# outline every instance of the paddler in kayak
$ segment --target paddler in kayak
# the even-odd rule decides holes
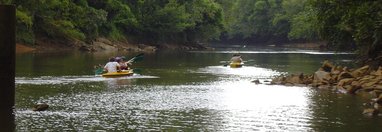
[[[242,56],[238,54],[234,54],[231,59],[231,61],[230,59],[231,63],[242,63],[243,61],[241,57]]]
[[[116,72],[120,71],[120,66],[118,62],[117,63],[115,58],[110,58],[108,63],[104,66],[104,71],[106,71],[108,73]]]
[[[125,57],[116,57],[116,63],[117,61],[120,66],[120,69],[123,70],[128,70],[131,68],[129,68],[131,65],[131,63],[125,61]]]
[[[243,63],[243,61],[241,57],[242,56],[238,54],[234,54],[231,59],[230,62],[230,67],[233,68],[237,68],[242,67]]]

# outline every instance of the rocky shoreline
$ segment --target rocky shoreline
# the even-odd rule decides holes
[[[143,52],[155,52],[158,50],[170,49],[173,50],[192,50],[209,49],[209,48],[201,44],[180,45],[176,44],[133,44],[126,41],[112,41],[108,39],[104,38],[97,38],[91,42],[87,43],[80,41],[75,40],[70,42],[66,41],[61,42],[56,40],[52,40],[45,38],[41,38],[36,41],[34,46],[29,46],[21,44],[16,44],[16,53],[33,52],[38,52],[61,51],[67,51],[76,50],[84,52],[115,52],[120,51]]]
[[[273,85],[299,86],[305,86],[313,88],[322,89],[328,89],[340,92],[341,93],[352,94],[356,95],[361,93],[366,93],[371,94],[373,98],[367,103],[365,103],[367,108],[365,108],[363,114],[371,116],[381,115],[380,112],[382,112],[382,65],[376,70],[374,70],[368,65],[355,69],[350,69],[346,67],[340,66],[336,66],[326,60],[320,68],[313,74],[309,75],[305,75],[302,73],[298,75],[291,74],[286,76],[284,75],[277,77],[272,80],[270,84]]]

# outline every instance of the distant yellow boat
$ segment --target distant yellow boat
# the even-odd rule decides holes
[[[124,70],[119,72],[115,72],[107,73],[102,74],[102,77],[112,78],[115,77],[130,76],[134,74],[133,71],[133,69],[129,69],[131,70]]]
[[[232,62],[231,64],[230,62],[230,67],[233,68],[238,68],[242,67],[244,63],[240,62],[241,63],[236,62]]]

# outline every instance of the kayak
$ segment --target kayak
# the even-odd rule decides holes
[[[244,63],[232,62],[231,64],[230,62],[230,67],[233,68],[238,68],[242,67]]]
[[[131,70],[123,70],[119,72],[115,72],[107,73],[102,74],[102,77],[105,77],[110,78],[115,77],[130,76],[134,74],[133,71],[133,69],[129,69]]]

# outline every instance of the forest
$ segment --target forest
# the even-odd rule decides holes
[[[382,43],[382,1],[336,0],[0,0],[0,4],[12,4],[16,5],[17,29],[17,42],[34,46],[36,40],[43,37],[59,41],[80,41],[90,44],[96,37],[104,37],[114,41],[128,41],[134,43],[162,44],[166,43],[187,44],[210,42],[225,42],[232,43],[237,42],[251,44],[281,44],[295,42],[326,42],[329,48],[339,50],[355,50],[363,57],[374,59],[381,55]]]

